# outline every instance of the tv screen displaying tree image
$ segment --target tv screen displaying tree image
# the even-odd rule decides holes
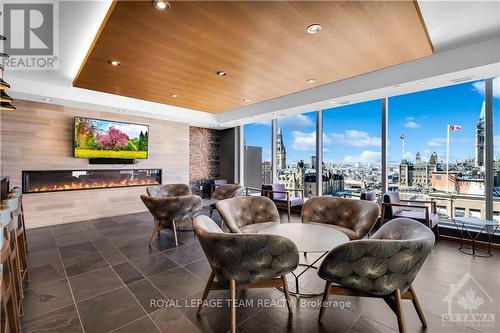
[[[146,159],[148,156],[148,125],[143,125],[80,117],[74,117],[74,157],[83,158],[110,158],[133,159]]]

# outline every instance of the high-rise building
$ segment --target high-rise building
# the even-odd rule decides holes
[[[278,129],[277,138],[277,143],[276,147],[277,151],[276,150],[277,164],[277,169],[280,170],[286,169],[287,165],[286,164],[286,149],[284,145],[281,128]]]
[[[476,127],[476,131],[475,154],[475,166],[479,167],[484,165],[485,143],[485,103],[483,102],[479,118]]]

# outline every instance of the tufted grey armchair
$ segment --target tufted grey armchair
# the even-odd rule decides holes
[[[193,224],[195,232],[212,269],[211,274],[206,284],[198,310],[200,312],[210,290],[229,289],[231,294],[231,331],[235,332],[236,321],[235,300],[236,288],[268,288],[283,287],[289,312],[291,312],[291,304],[286,275],[297,267],[299,260],[298,249],[292,241],[284,237],[277,235],[258,234],[224,233],[211,218],[204,216],[198,216]]]
[[[149,196],[164,197],[173,197],[186,195],[190,195],[191,193],[190,187],[186,184],[164,184],[166,185],[154,186],[150,186],[146,188],[147,193]]]
[[[187,221],[193,221],[194,217],[202,210],[202,201],[201,197],[194,195],[186,195],[173,197],[163,196],[156,197],[152,196],[141,195],[142,200],[155,219],[155,226],[148,244],[151,245],[155,233],[160,234],[160,230],[164,228],[168,228],[172,230],[176,247],[178,244],[176,229],[176,223],[184,223]]]
[[[308,199],[303,206],[302,213],[302,223],[315,223],[329,226],[343,232],[348,236],[350,240],[360,239],[367,235],[373,227],[378,218],[380,209],[378,205],[374,202],[334,197],[319,196]]]
[[[243,187],[237,184],[225,184],[219,186],[215,188],[212,194],[212,198],[215,202],[210,205],[210,217],[212,216],[213,212],[216,208],[216,207],[215,203],[220,200],[223,200],[231,198],[241,197],[243,193]]]
[[[266,197],[258,196],[244,196],[246,197],[233,198],[217,202],[216,207],[224,222],[232,233],[254,233],[261,229],[280,222],[278,210],[272,200]]]
[[[368,240],[358,240],[343,244],[333,249],[325,258],[318,271],[318,276],[327,281],[322,304],[326,304],[330,294],[339,295],[350,295],[383,298],[397,315],[399,331],[404,333],[405,327],[401,299],[408,299],[412,301],[423,326],[426,327],[426,321],[415,292],[412,283],[432,248],[435,240],[433,232],[424,225],[414,220],[405,218],[397,218],[385,224]],[[319,322],[324,314],[325,307],[320,307]],[[332,286],[332,282],[339,285]]]

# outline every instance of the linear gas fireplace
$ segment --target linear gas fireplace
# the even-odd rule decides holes
[[[160,185],[162,177],[162,169],[118,169],[114,170],[79,170],[35,171],[22,171],[22,185],[23,193],[37,193],[63,191],[96,189],[124,187],[152,185]]]

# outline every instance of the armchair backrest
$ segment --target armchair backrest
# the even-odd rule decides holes
[[[360,200],[372,201],[376,201],[377,200],[375,192],[362,192],[360,195]]]
[[[433,232],[421,223],[411,219],[403,218],[396,218],[385,224],[368,240],[358,240],[343,244],[335,248],[326,256],[319,269],[318,274],[321,278],[355,290],[369,293],[379,296],[389,295],[397,289],[404,292],[409,288],[432,248],[435,240]]]
[[[212,195],[212,199],[218,200],[222,200],[231,198],[236,197],[241,197],[243,193],[243,187],[239,185],[235,184],[227,184],[216,187]]]
[[[286,188],[284,184],[281,184],[275,183],[273,184],[263,184],[262,187],[262,191],[261,195],[264,196],[268,197],[273,200],[286,200],[287,196],[286,197],[286,193],[273,193],[269,191],[272,191],[285,192]]]
[[[232,198],[225,200],[219,201],[216,203],[216,207],[222,219],[231,232],[236,233],[241,233],[240,228],[251,224],[269,222],[280,222],[279,214],[276,205],[269,198],[260,196],[243,196],[245,197]]]
[[[173,197],[160,197],[141,195],[142,200],[155,219],[161,224],[166,227],[170,227],[173,220],[176,222],[184,221],[190,218],[194,218],[202,209],[202,198],[196,195],[188,195]]]
[[[153,186],[147,187],[146,190],[149,196],[162,197],[175,197],[179,196],[190,195],[191,191],[190,187],[186,184],[165,184],[167,185]]]
[[[355,233],[358,239],[364,237],[373,227],[378,217],[380,210],[379,205],[374,202],[334,197],[319,196],[310,198],[304,203],[302,210],[302,223],[320,223],[337,225],[351,230]]]
[[[286,274],[292,271],[297,267],[299,260],[297,247],[291,240],[278,235],[256,234],[245,234],[223,233],[213,220],[206,216],[198,216],[195,220],[193,227],[214,274],[219,282],[227,281],[234,279],[237,285],[252,284],[269,280],[274,277]]]
[[[212,184],[216,186],[219,186],[227,184],[227,179],[214,179],[213,181],[212,179]]]
[[[399,192],[395,192],[391,191],[392,192],[386,192],[383,197],[383,203],[394,204],[401,204]],[[384,212],[384,218],[385,220],[392,219],[394,215],[402,210],[402,208],[398,206],[386,206]]]

